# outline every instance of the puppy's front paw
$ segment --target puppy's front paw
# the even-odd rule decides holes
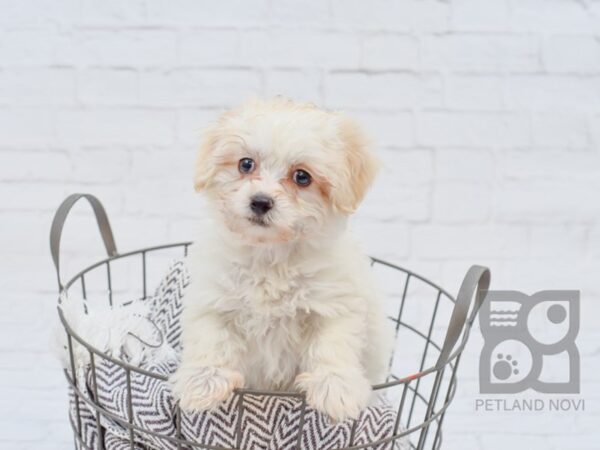
[[[180,407],[187,411],[210,410],[216,407],[220,403],[226,400],[232,393],[234,389],[243,387],[244,383],[244,376],[239,372],[225,368],[205,367],[185,368],[181,367],[170,377],[172,392],[175,398],[179,400]]]
[[[349,418],[356,419],[367,405],[371,394],[371,386],[360,370],[351,368],[342,368],[334,370],[320,369],[313,372],[307,372],[297,375],[295,382],[296,387],[305,391],[308,405],[319,411],[325,412],[334,422],[339,422]]]

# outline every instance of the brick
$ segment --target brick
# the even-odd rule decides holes
[[[6,356],[9,357],[12,364],[9,364],[9,360],[0,361],[0,369],[5,370],[11,369],[12,370],[30,369],[34,368],[39,361],[41,356],[39,352],[18,352],[6,352]],[[43,356],[49,357],[49,355],[45,355]]]
[[[147,14],[150,21],[160,23],[216,26],[222,26],[239,25],[243,26],[264,24],[267,16],[267,0],[255,0],[249,8],[245,0],[226,0],[215,3],[209,0],[180,0],[175,8],[170,0],[148,0],[147,5]]]
[[[47,236],[40,228],[40,213],[36,211],[29,211],[17,213],[0,213],[0,219],[2,223],[1,228],[3,232],[0,237],[0,244],[5,254],[26,254],[38,256],[47,246]],[[5,316],[13,320],[17,320],[12,314]]]
[[[295,0],[280,0],[270,5],[269,12],[269,21],[276,24],[282,24],[294,26],[299,25],[305,25],[326,24],[329,20],[329,6],[328,2],[320,1],[314,1],[302,2]]]
[[[430,259],[443,259],[452,258],[456,260],[465,259],[483,258],[493,255],[497,258],[502,259],[518,257],[527,244],[527,230],[526,226],[510,225],[458,225],[454,226],[440,225],[421,225],[413,230],[412,236],[413,250],[416,257]]]
[[[214,69],[210,70],[183,69],[174,72],[166,71],[154,71],[142,73],[140,87],[141,104],[156,106],[172,105],[214,107],[232,106],[250,97],[255,96],[261,91],[260,76],[256,71],[243,69],[223,70]]]
[[[393,149],[379,151],[378,155],[381,160],[381,168],[379,176],[385,178],[384,185],[395,185],[426,186],[433,181],[433,156],[432,152],[425,149]]]
[[[402,8],[398,2],[388,1],[384,0],[371,2],[367,4],[358,0],[347,1],[337,0],[332,0],[332,20],[335,25],[351,26],[361,29],[410,29],[408,21],[404,15],[400,14]]]
[[[210,218],[206,217],[203,214],[201,217],[187,218],[181,218],[174,222],[168,223],[167,238],[168,242],[194,241],[199,239],[199,230],[205,229],[206,226],[209,226]],[[198,210],[201,211],[207,207],[205,203],[199,194],[196,194],[193,204],[198,206]]]
[[[508,445],[517,445],[521,442],[529,448],[549,448],[548,441],[549,435],[565,433],[565,429],[556,429],[548,430],[548,423],[559,422],[571,429],[574,424],[574,418],[572,414],[564,413],[550,413],[546,411],[542,414],[534,412],[502,411],[486,412],[482,411],[474,412],[475,406],[475,398],[487,398],[487,396],[473,396],[471,400],[473,409],[467,414],[460,414],[454,419],[470,429],[475,426],[486,436],[496,438],[505,445],[492,444],[493,439],[486,439],[483,448],[497,449],[504,448]],[[498,429],[509,430],[502,433],[498,433]],[[532,398],[526,394],[523,398]],[[508,397],[508,403],[514,397]]]
[[[468,450],[481,450],[482,448],[477,437],[472,435],[463,435],[450,431],[444,433],[444,441],[445,447],[449,450],[455,450],[459,449]],[[447,424],[447,428],[451,430],[455,430],[457,428]]]
[[[509,4],[506,0],[460,0],[452,2],[451,17],[451,27],[454,30],[467,31],[505,31],[508,27],[510,16]]]
[[[491,151],[482,149],[467,150],[453,149],[444,149],[436,152],[435,159],[435,172],[434,179],[442,181],[452,181],[481,182],[492,183],[495,177],[495,161]]]
[[[195,148],[185,152],[177,151],[168,148],[159,150],[138,150],[132,151],[130,155],[131,161],[131,167],[127,168],[126,172],[135,179],[143,180],[152,179],[172,179],[174,174],[188,175],[191,190],[192,184],[192,169],[196,154]]]
[[[224,30],[205,30],[183,33],[180,40],[179,58],[183,65],[190,66],[233,65],[239,65],[240,41],[240,37],[238,32],[230,29]]]
[[[326,76],[325,83],[325,95],[327,104],[334,107],[355,108],[369,108],[395,110],[406,108],[431,107],[441,106],[442,101],[442,90],[440,77],[436,75],[425,75],[419,76],[411,74],[398,73],[388,74],[369,74],[357,72],[334,72]]]
[[[555,150],[553,151],[525,152],[517,151],[505,151],[497,159],[498,175],[503,179],[522,182],[535,181],[564,183],[576,179],[576,184],[587,185],[592,188],[600,170],[600,155],[590,152],[567,152]]]
[[[415,69],[419,63],[419,44],[418,39],[413,36],[403,35],[377,34],[364,37],[362,53],[363,51],[362,64],[365,68],[378,70],[393,69]]]
[[[60,199],[66,196],[67,189],[62,184],[46,183],[34,183],[26,179],[18,182],[5,183],[0,191],[0,198],[2,201],[2,209],[8,211],[52,211],[58,206]],[[44,186],[42,190],[41,186]]]
[[[550,221],[554,223],[578,223],[587,222],[594,219],[600,211],[600,206],[596,205],[594,193],[590,188],[597,189],[597,182],[591,184],[574,179],[570,181],[542,180],[534,182],[528,180],[504,182],[499,188],[496,195],[496,218],[500,221],[526,223],[538,223]]]
[[[548,71],[561,73],[562,72],[580,73],[581,72],[598,72],[600,69],[600,43],[595,36],[559,36],[549,36],[543,42],[543,57],[544,65]]]
[[[117,236],[123,248],[132,249],[136,249],[162,242],[174,242],[183,240],[183,236],[179,236],[167,241],[167,232],[169,220],[165,217],[138,217],[131,217],[119,218],[118,223],[119,227]],[[149,214],[156,211],[149,210],[145,213]]]
[[[69,175],[72,169],[72,164],[66,152],[49,150],[38,150],[34,151],[26,150],[0,150],[0,180],[5,181],[19,181],[23,180],[38,181],[62,181]]]
[[[387,113],[367,112],[353,112],[352,116],[358,120],[372,140],[374,148],[385,147],[410,147],[415,145],[416,138],[414,129],[415,125],[415,120],[413,114],[408,112]]]
[[[0,23],[9,27],[22,26],[42,26],[60,23],[66,23],[75,22],[80,18],[79,9],[79,2],[76,0],[66,0],[59,3],[49,0],[37,0],[33,11],[31,5],[17,0],[3,0],[2,5],[2,13],[0,16]]]
[[[271,37],[267,30],[259,29],[243,29],[238,31],[239,37],[239,46],[237,60],[237,65],[252,67],[272,66],[269,56],[269,48]]]
[[[6,254],[0,261],[0,267],[4,273],[11,273],[11,277],[4,277],[0,278],[0,286],[11,298],[15,298],[12,294],[21,294],[26,293],[32,297],[35,292],[56,293],[56,277],[54,273],[49,259],[43,257],[41,252],[35,257],[25,254],[12,254]],[[0,342],[0,351],[10,349],[9,344]],[[50,223],[49,219],[44,230],[39,229],[40,234],[44,231],[48,232]],[[1,227],[2,232],[13,231],[9,229]],[[39,339],[39,332],[31,339]],[[21,347],[11,349],[11,351],[20,350]],[[35,280],[35,285],[32,287],[32,280]],[[43,348],[40,343],[38,349]],[[25,241],[23,244],[28,245]],[[55,298],[54,294],[51,298]]]
[[[140,74],[140,84],[139,88],[140,94],[140,104],[147,106],[162,106],[168,104],[173,104],[175,101],[178,106],[181,101],[179,97],[182,88],[176,79],[178,75],[170,71],[157,70],[144,72]]]
[[[515,113],[462,113],[440,112],[424,112],[417,117],[417,124],[419,136],[419,142],[425,145],[431,145],[445,147],[467,147],[478,148],[483,143],[495,147],[516,147],[529,145],[530,139],[529,126],[526,115]]]
[[[502,78],[497,76],[473,75],[449,75],[445,80],[444,86],[446,106],[453,109],[464,110],[495,111],[503,109]]]
[[[54,114],[50,108],[35,108],[14,107],[0,110],[0,122],[3,126],[2,133],[2,137],[4,145],[11,144],[47,144],[53,141],[56,135]]]
[[[44,386],[46,376],[56,383],[64,382],[64,376],[58,366],[54,366],[54,375],[48,370],[40,371],[40,376],[36,381],[35,376],[35,370],[14,372],[16,373],[9,375],[14,378],[9,385],[20,383],[18,387],[14,387],[15,398],[21,398],[22,402],[12,403],[11,414],[7,416],[4,420],[19,420],[23,421],[28,420],[38,420],[50,424],[57,421],[58,417],[63,418],[63,414],[57,414],[53,419],[43,418],[40,412],[46,410],[50,406],[49,402],[57,402],[66,398],[66,390],[58,386]],[[33,406],[36,412],[30,411],[28,415],[27,403]],[[2,394],[6,399],[6,387],[2,390]],[[29,388],[23,385],[27,380],[30,384]],[[22,380],[18,380],[18,375],[22,375]],[[26,436],[23,436],[23,441],[27,442]]]
[[[172,142],[174,137],[174,114],[169,111],[157,110],[131,109],[117,110],[95,109],[93,110],[70,110],[61,111],[58,116],[58,133],[62,140],[90,144],[163,144]]]
[[[401,2],[396,2],[392,0],[377,0],[366,3],[359,0],[346,1],[342,0],[332,0],[332,23],[338,26],[347,26],[359,29],[392,30],[411,30],[416,29],[424,31],[446,31],[449,25],[450,5],[445,2],[409,0]]]
[[[79,98],[84,104],[105,105],[125,105],[129,106],[134,105],[138,102],[138,75],[136,71],[129,69],[99,69],[95,68],[81,71],[78,77],[78,84]]]
[[[541,69],[538,55],[537,42],[531,36],[523,35],[454,34],[452,35],[427,35],[423,37],[422,54],[422,67],[431,70],[448,69],[455,70],[484,72],[504,69],[508,70],[529,71],[535,71]]]
[[[497,433],[496,434],[490,433],[482,437],[482,444],[486,449],[493,450],[498,450],[513,446],[523,446],[532,449],[538,449],[547,448],[550,446],[550,442],[546,436],[529,436],[525,434],[509,433],[511,434]],[[519,421],[513,418],[510,422],[515,423]],[[543,428],[539,428],[539,430],[543,430]]]
[[[107,0],[100,2],[93,0],[84,0],[82,4],[82,21],[87,24],[120,24],[143,23],[144,15],[144,0],[133,0],[124,2],[119,0]]]
[[[563,258],[568,259],[576,259],[581,255],[585,254],[588,236],[589,227],[584,225],[573,225],[569,224],[557,225],[550,225],[541,224],[532,227],[531,231],[530,246],[530,256],[534,258],[547,258],[551,259],[559,255]]]
[[[180,111],[178,115],[177,126],[177,139],[191,151],[195,151],[201,140],[201,133],[206,127],[215,122],[221,110],[219,109],[208,109],[186,108]]]
[[[390,221],[402,218],[411,222],[421,222],[426,220],[430,217],[431,203],[431,179],[433,171],[433,158],[431,152],[424,150],[386,150],[378,152],[382,165],[374,184],[361,206],[360,211],[367,218]]]
[[[413,223],[422,223],[427,221],[431,215],[431,188],[428,184],[417,186],[398,183],[390,186],[383,180],[387,177],[381,173],[378,178],[360,206],[360,214],[372,220],[378,220],[390,222],[401,221],[405,221]]]
[[[5,70],[0,73],[0,105],[7,104],[19,106],[73,105],[75,101],[75,72],[70,69],[21,69]]]
[[[552,437],[552,443],[559,448],[570,445],[577,439],[578,445],[578,449],[583,450],[594,450],[596,445],[594,441],[597,437],[593,427],[592,425],[589,429],[584,431],[583,433],[576,436],[570,435],[558,435]],[[595,416],[594,419],[598,420],[598,416]]]
[[[329,32],[315,32],[311,31],[287,29],[283,30],[275,29],[268,33],[268,40],[266,50],[266,58],[272,65],[285,67],[316,66],[343,68],[358,68],[360,57],[360,46],[358,37],[351,33]]]
[[[516,30],[549,34],[557,33],[580,34],[596,34],[600,23],[599,15],[589,12],[593,11],[593,5],[589,8],[585,5],[577,2],[557,0],[527,0],[511,5],[512,10],[510,27]]]
[[[152,29],[145,28],[134,30],[118,30],[84,29],[75,31],[68,39],[61,40],[57,47],[56,58],[64,64],[84,64],[98,66],[143,67],[151,67],[175,62],[177,55],[176,33],[170,30]]]
[[[376,256],[380,258],[392,261],[400,261],[408,256],[410,247],[409,240],[410,236],[409,229],[406,225],[393,227],[387,227],[381,222],[369,220],[359,216],[352,221],[351,228],[354,234],[359,238],[361,245],[368,254]]]
[[[483,222],[490,217],[492,198],[490,184],[471,184],[450,182],[452,183],[440,183],[436,185],[433,198],[433,221],[441,223],[457,223],[474,224]]]
[[[568,149],[584,149],[590,147],[590,137],[588,128],[587,117],[581,114],[560,113],[550,113],[534,114],[532,121],[533,142],[537,147],[558,147]]]
[[[20,421],[19,425],[15,422],[6,422],[0,421],[0,432],[6,441],[13,442],[31,441],[35,442],[39,440],[41,441],[47,438],[47,431],[45,427],[41,426],[35,421],[30,420],[28,421]],[[26,432],[31,428],[31,433]],[[28,436],[25,440],[24,436]]]
[[[161,179],[147,179],[139,180],[136,184],[136,188],[129,191],[124,195],[125,207],[125,212],[129,215],[136,215],[145,214],[149,216],[162,217],[166,215],[191,218],[198,217],[201,212],[185,207],[194,196],[193,184],[190,176],[181,176],[167,180]]]
[[[4,28],[0,34],[0,60],[3,61],[3,65],[17,66],[26,65],[50,65],[55,63],[55,48],[58,36],[56,31],[40,26],[26,28]],[[9,17],[3,13],[1,17]]]
[[[507,78],[505,88],[507,106],[514,109],[526,109],[552,111],[597,111],[600,100],[600,88],[599,77],[540,76],[536,75],[517,75]]]
[[[322,103],[321,84],[321,76],[319,71],[307,69],[305,70],[271,70],[266,73],[265,82],[265,92],[267,97],[278,95],[282,95],[300,101],[308,101],[318,104]]]
[[[422,30],[426,32],[444,32],[449,30],[450,24],[451,4],[434,0],[412,0],[412,1],[399,3],[399,7],[406,8],[402,11],[399,11],[400,16],[391,16],[389,20],[403,21],[398,17],[405,17],[409,22],[411,30]],[[397,25],[392,28],[396,29]]]
[[[98,148],[83,148],[74,155],[72,162],[74,170],[72,175],[69,177],[71,181],[91,183],[115,183],[125,180],[131,172],[131,157],[130,152],[126,149],[108,149],[102,147]]]

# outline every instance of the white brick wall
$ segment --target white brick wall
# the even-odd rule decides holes
[[[121,249],[190,238],[203,213],[191,189],[190,167],[200,128],[224,108],[252,95],[285,94],[351,112],[371,131],[384,164],[381,176],[354,223],[370,252],[410,266],[455,291],[467,267],[474,262],[492,267],[494,287],[534,291],[555,287],[581,289],[583,318],[579,339],[586,413],[539,416],[528,414],[475,414],[473,399],[477,396],[476,361],[480,337],[469,347],[461,373],[460,389],[445,426],[445,448],[461,450],[532,449],[597,449],[600,441],[600,366],[598,320],[600,313],[600,148],[600,0],[253,0],[200,1],[196,0],[1,0],[0,7],[0,288],[0,449],[66,449],[72,442],[66,419],[64,378],[47,349],[47,337],[55,316],[55,282],[46,241],[53,211],[66,194],[76,191],[94,192],[106,203]],[[89,260],[102,252],[91,219],[82,211],[73,218],[65,241],[68,260]]]

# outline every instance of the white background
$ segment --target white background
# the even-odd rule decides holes
[[[0,0],[0,253],[0,447],[12,450],[69,448],[72,442],[66,419],[66,396],[63,376],[48,350],[48,333],[55,319],[55,282],[48,249],[48,235],[52,213],[66,194],[82,190],[98,195],[108,208],[120,250],[190,238],[204,213],[191,185],[191,165],[200,129],[223,109],[252,95],[283,94],[348,111],[362,121],[373,137],[385,168],[356,218],[355,227],[369,252],[413,268],[455,292],[470,263],[487,264],[493,271],[493,287],[533,292],[553,288],[582,290],[582,321],[578,344],[581,352],[583,413],[476,413],[477,359],[482,340],[476,331],[461,368],[459,390],[445,426],[445,448],[459,450],[527,449],[531,450],[598,449],[600,445],[600,333],[597,326],[600,309],[600,0],[549,0],[255,1],[131,0]],[[65,259],[96,258],[102,253],[88,209],[82,207],[70,223]]]

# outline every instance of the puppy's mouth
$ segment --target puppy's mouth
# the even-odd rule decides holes
[[[264,217],[250,216],[251,217],[247,217],[247,220],[253,224],[256,225],[263,227],[267,227],[270,225],[269,224],[265,219]]]

